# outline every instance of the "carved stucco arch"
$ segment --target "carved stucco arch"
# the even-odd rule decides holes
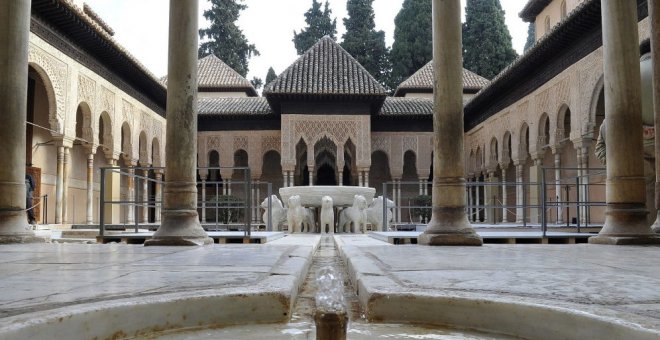
[[[98,137],[95,132],[93,118],[92,109],[88,103],[83,101],[76,106],[76,110],[80,109],[82,114],[82,122],[75,121],[76,128],[78,124],[82,124],[81,128],[82,132],[81,138],[83,139],[85,144],[89,147],[91,151],[95,150],[98,143]],[[77,114],[76,117],[77,120]]]
[[[160,146],[160,141],[158,137],[154,137],[152,140],[151,145],[152,162],[152,166],[156,167],[160,167],[163,166],[162,161],[162,154],[161,156],[162,149]]]
[[[28,56],[28,65],[34,69],[41,79],[46,90],[48,102],[48,112],[49,128],[63,136],[64,133],[65,109],[65,96],[63,88],[63,80],[59,80],[59,76],[47,58],[36,52],[31,47]]]

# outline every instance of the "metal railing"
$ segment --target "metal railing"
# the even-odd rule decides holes
[[[260,204],[259,200],[262,192],[267,193],[266,200],[268,207],[272,207],[272,183],[257,181],[252,181],[250,169],[246,167],[201,167],[197,170],[207,174],[214,173],[208,180],[197,180],[198,193],[197,208],[200,222],[205,228],[215,230],[242,230],[249,238],[254,223],[259,221]],[[164,167],[105,167],[100,169],[100,197],[99,206],[100,236],[104,235],[108,222],[106,218],[106,210],[115,206],[119,206],[118,216],[114,216],[114,220],[121,220],[120,224],[132,227],[137,234],[141,226],[148,225],[152,226],[160,224],[159,212],[162,207],[163,199],[162,188],[165,183],[163,179],[156,179],[156,172],[163,174]],[[118,177],[113,180],[120,182],[112,184],[119,186],[124,182],[123,193],[125,198],[112,197],[114,193],[108,194],[106,184],[106,178],[113,175]],[[220,171],[226,172],[231,171],[232,179],[220,179]],[[271,231],[273,228],[270,217],[265,229]],[[127,181],[132,181],[132,192],[129,185]],[[158,185],[161,190],[155,190]],[[143,192],[146,186],[147,192]]]
[[[551,215],[559,210],[567,214],[566,222],[562,219],[554,219],[555,226],[575,227],[579,233],[584,226],[595,227],[602,227],[602,222],[592,223],[591,216],[594,209],[604,209],[606,202],[593,200],[590,194],[597,188],[604,187],[605,169],[583,168],[542,168],[540,181],[514,182],[507,182],[499,180],[480,182],[470,181],[466,182],[466,213],[471,223],[511,224],[520,225],[527,228],[540,228],[545,238],[549,226],[553,224]],[[382,194],[385,199],[392,199],[396,206],[393,210],[393,229],[411,229],[407,225],[412,226],[427,223],[430,215],[431,204],[425,205],[416,204],[417,198],[430,195],[422,195],[422,193],[431,193],[432,187],[423,188],[419,181],[389,181],[382,183]],[[552,188],[561,185],[562,193],[557,200],[550,199]],[[387,211],[384,204],[383,211],[384,230],[388,230]],[[559,170],[564,176],[557,181],[553,172]],[[576,215],[573,222],[568,217],[572,216],[568,211],[573,208]],[[579,173],[574,176],[564,174],[573,171]],[[429,212],[418,216],[413,215],[425,210]],[[401,188],[406,186],[415,188],[406,190]],[[419,187],[419,194],[411,194]],[[510,217],[515,216],[515,220],[510,221]],[[512,191],[516,195],[508,195]],[[505,205],[503,197],[507,197]]]

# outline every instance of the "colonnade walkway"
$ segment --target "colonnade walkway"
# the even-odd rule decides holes
[[[357,293],[366,320],[404,323],[449,324],[532,338],[581,338],[658,338],[660,333],[660,273],[657,266],[660,250],[656,247],[635,246],[621,247],[602,245],[525,245],[487,244],[482,247],[429,247],[414,245],[393,245],[365,235],[326,235],[291,235],[263,244],[229,244],[200,247],[150,247],[122,244],[60,244],[0,245],[0,289],[6,293],[0,296],[0,338],[11,339],[122,337],[156,330],[214,324],[286,323],[323,237],[334,241],[347,272],[343,273]]]

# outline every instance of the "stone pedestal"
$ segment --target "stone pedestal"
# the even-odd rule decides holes
[[[0,111],[3,117],[0,126],[0,134],[3,144],[0,150],[0,157],[4,165],[0,168],[0,243],[17,243],[41,241],[35,237],[27,222],[26,203],[25,168],[26,164],[26,137],[27,87],[28,41],[30,18],[30,1],[0,1],[0,82]]]
[[[164,245],[201,245],[213,243],[199,223],[197,209],[196,166],[197,144],[197,58],[198,36],[198,0],[170,0],[170,7],[167,112],[166,178],[163,192],[163,204],[162,223],[151,239],[145,242],[145,246]]]
[[[605,224],[598,236],[589,239],[589,243],[606,244],[637,244],[660,243],[660,239],[652,233],[646,219],[648,212],[645,206],[645,186],[643,160],[641,100],[637,16],[637,3],[632,1],[606,0],[602,2],[605,105],[606,125],[607,182],[606,197],[607,206]]]
[[[461,9],[460,0],[433,0],[433,46],[435,79],[434,98],[434,162],[432,218],[426,229],[419,237],[419,243],[425,245],[482,245],[482,239],[472,228],[465,212],[466,192],[465,179],[463,110],[462,93],[462,62]]]

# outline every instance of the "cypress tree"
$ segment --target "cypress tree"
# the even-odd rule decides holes
[[[270,67],[268,71],[265,80],[265,84],[269,84],[272,81],[277,78],[277,74],[276,73],[272,67]]]
[[[263,82],[261,78],[257,77],[253,77],[253,78],[250,82],[256,90],[258,90],[263,86]]]
[[[331,19],[330,16],[332,12],[329,8],[328,2],[326,1],[323,12],[321,9],[321,3],[316,0],[312,0],[312,6],[305,14],[307,26],[298,33],[294,29],[294,36],[293,41],[298,54],[301,55],[315,44],[318,40],[327,35],[336,41],[336,19]]]
[[[524,47],[524,50],[525,52],[534,45],[535,41],[535,25],[534,23],[530,23],[528,29],[528,35],[526,43]]]
[[[384,31],[375,31],[375,15],[372,5],[374,0],[347,0],[347,7],[348,17],[343,19],[344,25],[346,29],[341,46],[355,58],[370,73],[382,84],[386,85],[389,72],[388,48],[385,43],[385,35]]]
[[[236,24],[242,10],[248,7],[240,2],[244,0],[209,0],[212,4],[211,9],[204,11],[203,16],[212,23],[209,28],[199,30],[200,39],[208,38],[209,40],[202,43],[197,51],[200,58],[211,54],[215,55],[244,77],[248,74],[248,70],[249,58],[253,55],[258,56],[259,52],[256,48],[254,44],[250,44],[240,28]]]
[[[391,88],[396,88],[400,83],[429,62],[432,58],[432,13],[431,0],[404,0],[402,7],[395,19],[394,42],[390,54],[390,59],[392,66],[392,70],[389,84]]]
[[[511,36],[505,22],[504,14],[499,0],[467,0],[466,13],[466,22],[464,23],[463,50],[464,67],[486,78],[491,79],[517,58],[517,54],[512,46]]]

